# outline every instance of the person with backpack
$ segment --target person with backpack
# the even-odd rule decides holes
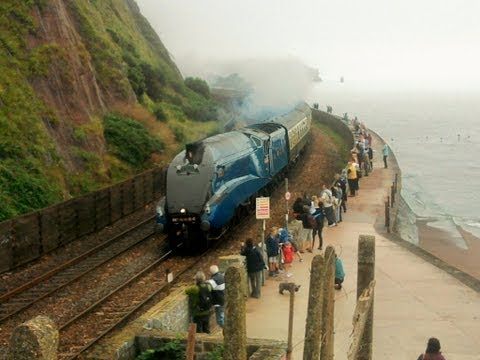
[[[197,326],[197,333],[210,333],[210,317],[212,305],[212,285],[206,281],[205,275],[203,271],[198,271],[195,276],[196,285],[187,289],[186,292],[189,298],[189,304],[193,321]]]
[[[260,252],[256,246],[255,248],[253,239],[250,238],[246,240],[245,246],[242,242],[241,256],[242,255],[246,257],[246,266],[251,289],[251,294],[250,296],[258,299],[261,295],[262,277],[262,273],[265,268],[265,262],[263,256]]]
[[[224,327],[224,303],[225,305],[224,297],[225,285],[224,274],[219,272],[219,269],[217,265],[212,265],[209,270],[210,270],[211,277],[208,281],[212,286],[212,303],[215,311],[216,321],[218,325],[222,328]]]

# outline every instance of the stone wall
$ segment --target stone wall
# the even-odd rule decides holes
[[[284,359],[286,348],[286,343],[278,340],[258,339],[247,339],[247,355],[249,360],[279,360]],[[158,348],[167,343],[175,340],[179,338],[182,344],[186,344],[185,335],[181,335],[170,332],[157,330],[151,331],[144,331],[136,336],[136,346],[139,353],[154,348]],[[203,334],[196,334],[195,354],[197,360],[203,360],[210,352],[223,345],[223,338],[218,336]]]

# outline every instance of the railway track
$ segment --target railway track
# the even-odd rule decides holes
[[[161,294],[167,292],[171,286],[182,280],[183,276],[202,261],[207,252],[215,250],[211,249],[206,252],[195,257],[188,258],[176,272],[176,276],[172,283],[168,283],[165,275],[171,264],[166,262],[171,261],[175,263],[176,259],[168,259],[172,252],[164,250],[159,259],[150,264],[137,274],[129,279],[123,284],[70,320],[59,327],[60,335],[60,344],[58,354],[58,360],[71,360],[80,358],[85,353],[92,348],[103,338],[130,320],[135,314],[152,301],[157,301]]]
[[[115,236],[99,245],[80,255],[35,278],[0,296],[0,324],[2,323],[63,288],[73,283],[81,278],[119,255],[144,241],[149,238],[154,234],[154,228],[152,223],[153,217],[149,218]]]

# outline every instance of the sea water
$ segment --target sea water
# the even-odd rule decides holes
[[[429,225],[449,232],[452,240],[456,246],[466,249],[464,241],[457,229],[457,225],[480,238],[480,92],[410,91],[366,91],[359,87],[349,87],[347,83],[337,84],[317,83],[308,98],[309,104],[318,103],[321,110],[325,110],[327,105],[333,106],[333,113],[341,116],[346,112],[350,118],[356,116],[385,140],[394,152],[402,172],[402,196],[406,205],[420,218],[427,220]],[[407,232],[407,240],[418,244],[418,236],[415,229]]]

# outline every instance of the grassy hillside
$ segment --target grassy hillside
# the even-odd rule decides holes
[[[220,127],[215,103],[210,97],[208,86],[199,79],[184,80],[162,43],[132,0],[78,0],[65,2],[61,0],[1,0],[0,5],[0,221],[111,184],[152,166],[165,163],[187,142],[216,132]]]

